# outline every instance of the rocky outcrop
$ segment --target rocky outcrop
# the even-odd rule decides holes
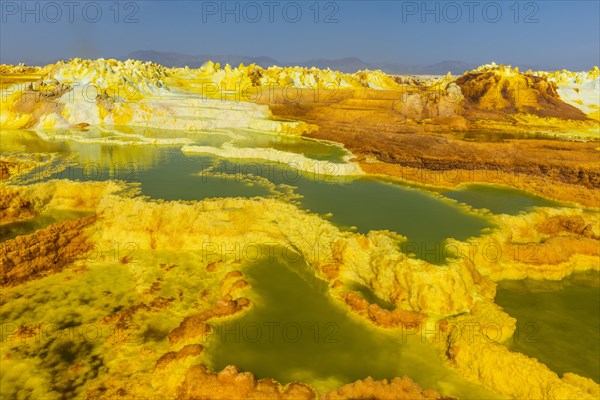
[[[0,286],[13,286],[57,272],[77,261],[84,259],[86,254],[93,248],[84,229],[96,221],[95,215],[84,218],[60,222],[43,229],[38,230],[30,235],[18,236],[14,239],[0,243]]]
[[[544,279],[559,280],[571,274],[575,271],[600,270],[598,262],[600,255],[600,226],[596,215],[573,209],[556,209],[542,208],[528,214],[515,216],[503,215],[493,217],[498,228],[488,234],[464,242],[450,241],[449,246],[459,250],[460,256],[471,259],[479,272],[495,281],[523,279]]]
[[[42,81],[10,84],[3,89],[0,127],[13,129],[28,128],[55,129],[76,126],[120,125],[187,130],[214,130],[224,128],[246,128],[262,130],[274,133],[298,134],[311,128],[302,123],[293,121],[274,121],[268,107],[241,101],[225,101],[219,97],[211,98],[194,93],[195,83],[185,90],[176,90],[176,94],[172,89],[185,89],[177,86],[186,80],[178,79],[177,71],[156,64],[130,60],[123,62],[112,60],[88,60],[75,59],[44,67],[45,77]],[[173,76],[170,88],[164,83],[168,76]]]
[[[294,101],[286,101],[285,91],[274,90],[272,97],[255,100],[270,106],[275,116],[299,120],[318,126],[318,130],[306,132],[307,136],[341,143],[354,154],[364,172],[394,176],[406,181],[436,186],[455,187],[464,183],[486,183],[507,185],[562,201],[574,201],[586,206],[598,208],[600,201],[597,188],[600,184],[597,143],[598,124],[590,119],[581,111],[560,99],[555,83],[537,75],[523,73],[502,67],[492,66],[463,75],[455,80],[406,85],[385,90],[361,88],[340,88],[326,98],[315,99],[314,91],[300,89]],[[597,100],[598,94],[589,98]]]
[[[486,183],[507,185],[563,201],[574,201],[586,206],[598,207],[600,200],[597,189],[600,185],[600,169],[598,163],[598,143],[591,141],[570,141],[574,138],[583,139],[597,136],[597,124],[582,119],[578,109],[578,120],[568,119],[569,113],[558,117],[541,117],[534,113],[517,112],[514,108],[483,110],[470,100],[462,100],[462,92],[450,84],[444,89],[400,89],[396,91],[381,91],[365,89],[338,90],[329,101],[314,101],[311,91],[303,91],[296,102],[286,102],[282,93],[280,98],[275,95],[271,101],[258,100],[270,105],[275,116],[299,120],[318,126],[318,130],[306,132],[307,136],[341,143],[354,154],[364,172],[394,176],[406,181],[442,187],[455,187],[464,183]],[[540,133],[536,139],[529,137],[534,133]],[[429,103],[428,97],[438,100]],[[551,102],[562,102],[557,98]]]
[[[217,373],[210,372],[202,365],[197,365],[187,371],[184,381],[177,391],[177,398],[184,400],[196,400],[203,399],[226,400],[242,398],[247,399],[252,399],[301,400],[311,400],[316,399],[316,395],[310,387],[300,383],[292,383],[282,388],[276,381],[270,379],[256,380],[250,372],[240,372],[233,366],[229,366]]]
[[[38,214],[39,212],[35,205],[33,200],[27,197],[22,195],[22,191],[12,188],[2,187],[0,189],[2,193],[0,197],[0,219],[5,223],[13,222],[17,220],[30,218]]]
[[[208,319],[222,317],[235,314],[250,306],[251,302],[245,298],[231,299],[230,295],[217,302],[212,309],[196,314],[184,318],[180,325],[169,333],[169,343],[174,344],[192,339],[200,340],[204,338],[212,332],[212,328],[207,323]]]
[[[475,182],[505,184],[556,199],[575,201],[585,206],[599,207],[600,174],[597,161],[597,143],[570,141],[597,139],[598,122],[590,119],[576,106],[597,114],[597,87],[584,88],[585,98],[580,98],[577,80],[597,85],[598,74],[592,70],[584,79],[564,72],[557,74],[523,73],[509,67],[493,65],[483,66],[456,79],[450,76],[431,79],[391,76],[379,71],[363,71],[353,74],[318,69],[245,66],[235,68],[209,63],[198,69],[162,67],[156,64],[133,61],[75,59],[36,69],[51,89],[51,101],[38,101],[40,96],[23,96],[29,90],[24,83],[9,84],[3,97],[0,125],[9,128],[46,128],[122,125],[197,131],[227,128],[249,128],[276,134],[299,134],[343,143],[361,161],[374,158],[378,163],[362,163],[361,167],[368,172],[392,175],[408,181],[446,187]],[[291,160],[305,170],[312,170],[314,162],[297,155],[293,161],[276,151],[187,146],[186,150],[227,156],[260,157],[286,162]],[[87,82],[97,89],[96,101],[90,101],[75,83]],[[360,174],[360,168],[350,163],[339,166],[344,174]],[[2,74],[18,74],[23,68],[6,66]],[[440,174],[458,177],[452,182],[439,182]],[[547,135],[535,140],[519,140],[532,134]],[[567,93],[569,104],[561,99],[560,93]],[[480,132],[491,133],[489,139]]]
[[[451,399],[443,396],[433,390],[424,390],[407,377],[401,378],[397,377],[390,380],[375,380],[370,377],[344,386],[335,391],[323,395],[325,400],[360,399],[398,400],[402,400]]]
[[[182,385],[178,388],[177,395],[180,399],[228,399],[246,398],[250,399],[309,400],[316,399],[317,395],[310,387],[301,383],[294,382],[284,386],[271,379],[256,380],[252,374],[247,372],[240,372],[233,366],[229,366],[217,373],[211,373],[202,364],[191,368],[186,374],[185,380]],[[328,400],[355,399],[411,400],[440,399],[449,399],[442,396],[434,390],[425,390],[406,377],[377,381],[369,377],[344,386],[332,392],[324,394],[323,398]]]
[[[24,174],[30,171],[34,168],[42,164],[33,160],[25,160],[20,158],[7,156],[0,156],[0,180],[7,180],[12,177],[16,177]]]
[[[231,316],[253,306],[244,293],[249,288],[239,264],[248,261],[245,246],[258,244],[300,255],[316,276],[331,283],[329,294],[341,300],[359,315],[382,327],[395,328],[422,326],[427,328],[432,343],[455,369],[471,380],[515,398],[585,398],[598,389],[582,377],[567,375],[561,379],[541,363],[507,349],[503,343],[513,334],[515,321],[493,303],[496,287],[493,281],[517,273],[528,276],[553,277],[554,270],[564,274],[598,257],[590,245],[573,246],[573,242],[597,244],[600,227],[586,212],[577,209],[539,210],[528,214],[496,217],[499,228],[488,233],[501,244],[536,243],[555,248],[557,240],[566,240],[576,253],[558,252],[560,257],[568,256],[566,269],[560,259],[550,258],[543,264],[521,262],[517,265],[502,258],[498,267],[467,252],[441,266],[408,257],[398,250],[405,237],[386,231],[372,231],[366,235],[341,230],[330,222],[288,203],[273,198],[249,199],[230,198],[205,200],[200,202],[156,201],[134,196],[120,185],[110,182],[81,183],[57,181],[21,187],[5,186],[12,195],[10,208],[18,218],[24,208],[33,212],[61,207],[93,210],[97,217],[66,222],[34,233],[44,240],[38,247],[19,245],[15,249],[34,248],[51,262],[36,256],[32,263],[10,263],[14,256],[3,258],[4,280],[10,284],[29,281],[68,266],[59,264],[55,269],[48,265],[69,258],[59,257],[61,240],[81,237],[108,249],[113,242],[126,243],[134,241],[141,254],[190,254],[198,262],[183,279],[193,276],[203,290],[192,287],[194,300],[168,318],[168,328],[160,330],[160,351],[148,344],[139,355],[149,367],[138,372],[112,352],[111,366],[130,367],[129,373],[105,379],[107,388],[96,387],[93,393],[107,393],[107,397],[142,397],[153,390],[169,398],[176,391],[180,398],[315,398],[316,392],[302,383],[283,387],[272,380],[256,380],[251,374],[238,372],[233,366],[215,374],[199,363],[212,330],[208,323],[213,319]],[[134,322],[139,315],[166,310],[181,301],[183,294],[172,291],[171,295],[159,295],[162,280],[147,281],[139,294],[153,298],[112,310],[100,323],[128,333],[141,331]],[[366,379],[331,393],[331,398],[384,397],[386,393],[437,398],[437,393],[421,390],[406,380],[374,381]],[[389,309],[370,303],[353,292],[353,284],[366,287],[376,297],[391,305]],[[178,266],[166,258],[153,271],[160,275],[177,272]],[[476,327],[473,334],[463,337],[463,326]],[[528,374],[518,377],[515,385],[514,370],[521,368]],[[121,258],[114,263],[127,268],[130,260]],[[146,271],[131,268],[131,276],[144,275]],[[164,380],[158,388],[149,384],[157,377]],[[471,242],[456,242],[459,249]],[[555,256],[548,250],[544,257]],[[25,208],[14,204],[30,204]]]
[[[166,353],[157,360],[156,365],[156,369],[164,369],[171,363],[179,361],[188,357],[198,356],[203,352],[204,348],[202,345],[196,344],[191,344],[184,346],[180,351],[173,351]]]
[[[418,327],[426,320],[427,316],[416,312],[407,311],[397,308],[393,310],[388,310],[376,304],[371,304],[357,293],[352,291],[341,293],[342,300],[356,313],[370,320],[377,325],[388,328],[401,327]]]
[[[30,83],[27,84],[23,93],[23,97],[27,98],[28,96],[39,97],[39,100],[44,101],[50,101],[58,99],[68,92],[72,90],[72,87],[63,83],[61,83],[55,78],[48,81],[40,80],[36,82]]]
[[[483,68],[464,74],[456,80],[470,106],[480,111],[501,111],[508,114],[521,113],[526,113],[544,117],[554,117],[563,119],[584,120],[588,117],[578,109],[563,102],[558,94],[556,84],[542,77],[528,73],[521,73],[515,68],[501,66],[493,67]]]

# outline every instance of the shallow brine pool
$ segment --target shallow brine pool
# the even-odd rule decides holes
[[[519,191],[481,186],[440,194],[364,176],[341,176],[337,174],[348,159],[348,152],[336,145],[295,137],[272,137],[260,132],[230,130],[208,134],[116,128],[108,131],[46,133],[42,135],[27,131],[2,132],[2,153],[36,152],[60,154],[60,160],[32,171],[14,183],[23,184],[54,179],[67,179],[83,181],[122,180],[138,186],[141,195],[164,200],[199,200],[217,197],[277,197],[318,214],[344,229],[365,233],[371,230],[389,230],[408,237],[401,250],[435,264],[444,264],[444,243],[449,238],[462,240],[479,235],[491,226],[488,213],[476,211],[484,207],[492,213],[517,213],[535,206],[553,206],[557,204]],[[206,355],[215,371],[232,364],[261,378],[271,377],[285,383],[297,380],[304,381],[323,391],[369,376],[379,379],[407,375],[424,387],[435,388],[444,394],[464,398],[494,398],[485,388],[468,382],[446,366],[435,349],[418,336],[404,337],[401,331],[376,328],[353,314],[328,295],[326,283],[317,279],[302,261],[269,260],[244,267],[244,275],[252,287],[250,297],[255,306],[242,315],[216,325]],[[534,342],[516,341],[511,348],[539,359],[557,372],[571,371],[598,380],[598,286],[568,285],[550,290],[531,290],[527,282],[501,284],[496,299],[519,323],[522,330],[533,320],[539,333],[539,340]],[[182,144],[219,148],[226,144],[248,148],[273,148],[325,163],[317,173],[297,170],[296,165],[262,159],[234,159],[205,154],[183,153]],[[69,302],[57,295],[44,297],[44,304],[35,303],[34,284],[24,286],[22,299],[18,288],[12,289],[10,297],[20,299],[18,305],[40,315],[55,301],[60,302],[62,317],[61,323],[72,326],[85,322],[78,314],[79,300]],[[2,226],[0,240],[7,240],[61,220],[78,217],[65,211],[40,216],[31,220]],[[131,303],[120,305],[90,294],[88,304],[94,311],[103,304],[118,309]],[[4,302],[4,316],[18,319],[15,309]],[[100,275],[105,283],[110,279],[95,268],[89,278]],[[90,287],[110,292],[111,283]],[[155,264],[142,262],[135,268],[156,268]],[[366,288],[355,288],[367,297],[372,296]],[[128,276],[122,269],[118,275]]]

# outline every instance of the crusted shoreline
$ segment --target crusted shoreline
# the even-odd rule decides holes
[[[85,279],[109,280],[105,274],[126,278],[122,294],[128,303],[99,307],[79,320],[133,336],[157,338],[148,345],[105,338],[81,350],[95,367],[69,366],[66,373],[52,378],[52,365],[34,365],[17,344],[36,335],[36,326],[16,324],[2,345],[3,361],[18,368],[41,369],[37,389],[20,379],[19,386],[33,394],[52,390],[92,398],[205,398],[317,398],[317,390],[300,382],[283,386],[270,379],[259,380],[231,366],[219,372],[207,370],[204,354],[210,319],[231,318],[252,308],[241,259],[213,252],[206,258],[202,242],[217,243],[230,247],[266,242],[299,254],[315,275],[329,284],[328,294],[352,313],[376,327],[398,332],[425,330],[428,342],[438,350],[443,361],[465,378],[508,398],[598,398],[600,384],[571,373],[559,376],[537,360],[509,350],[506,344],[515,331],[515,320],[494,303],[497,281],[505,279],[562,279],[575,271],[599,271],[600,226],[596,215],[600,204],[600,151],[594,115],[560,99],[562,76],[513,70],[502,66],[486,66],[457,78],[445,77],[427,81],[369,71],[352,74],[316,70],[246,67],[235,69],[210,64],[198,70],[168,69],[151,63],[78,60],[42,68],[0,67],[0,72],[24,75],[1,114],[2,127],[41,129],[84,129],[90,125],[115,124],[213,131],[222,128],[253,128],[279,135],[301,135],[341,143],[357,157],[342,173],[381,175],[409,182],[447,188],[476,182],[506,185],[576,205],[572,208],[539,208],[516,216],[492,215],[494,227],[479,237],[446,244],[454,251],[444,265],[434,265],[398,251],[406,237],[382,230],[362,234],[346,231],[283,200],[230,198],[200,201],[154,201],[136,195],[136,189],[119,182],[76,182],[63,180],[20,186],[2,183],[0,209],[3,222],[26,221],[52,209],[69,209],[93,214],[82,218],[59,222],[2,243],[1,286],[10,293],[2,298],[4,304],[20,304],[18,289],[40,292],[38,282],[54,282],[55,286]],[[378,381],[366,378],[328,393],[319,393],[326,398],[385,397],[388,392],[407,398],[443,398],[441,393],[421,388],[407,377]],[[237,101],[223,100],[217,89],[204,102],[198,83],[247,83],[256,92],[273,82],[299,88],[300,95],[291,102],[282,88],[273,90],[269,99],[251,97],[248,90]],[[73,82],[98,75],[103,70],[104,92],[91,102],[65,100]],[[19,176],[53,158],[28,159],[11,156],[0,159],[2,180]],[[113,91],[125,75],[140,89],[126,101]],[[390,310],[371,302],[353,288],[358,283],[392,306]],[[237,156],[282,159],[283,152],[245,150]],[[327,99],[315,97],[315,86],[324,90],[331,81],[339,86],[335,93],[325,91]],[[486,326],[498,327],[500,334],[490,339]],[[93,303],[94,292],[73,294]],[[515,385],[515,368],[528,370]],[[490,257],[485,247],[499,249],[498,257]],[[21,101],[24,93],[37,96],[37,101]],[[599,79],[597,69],[580,79]],[[114,252],[114,243],[126,244],[123,252]],[[26,85],[37,74],[41,79],[37,85]],[[186,147],[197,152],[215,149]],[[144,272],[134,265],[144,261]],[[135,353],[137,365],[127,357]],[[222,155],[236,155],[234,148]]]
[[[405,238],[386,232],[372,231],[367,235],[345,232],[316,216],[276,199],[227,199],[196,202],[157,202],[124,194],[122,184],[56,181],[24,187],[3,187],[14,192],[12,203],[36,205],[26,209],[31,215],[53,206],[95,211],[95,216],[82,218],[81,223],[58,223],[46,228],[55,232],[74,229],[75,248],[81,251],[55,270],[38,271],[36,262],[62,250],[43,244],[54,239],[37,231],[18,240],[35,240],[38,245],[29,248],[27,258],[3,250],[2,276],[10,276],[18,271],[18,279],[8,285],[20,284],[40,276],[51,276],[61,270],[73,270],[85,277],[90,243],[105,249],[114,241],[124,243],[135,242],[137,255],[123,256],[114,261],[126,267],[141,255],[152,261],[154,252],[198,252],[203,240],[218,243],[270,243],[298,252],[318,277],[330,282],[330,294],[371,323],[391,330],[427,327],[428,332],[440,332],[428,338],[449,364],[467,378],[509,397],[540,396],[547,398],[592,398],[600,387],[590,380],[571,374],[560,377],[535,360],[508,350],[503,343],[512,336],[515,321],[493,303],[495,292],[494,280],[527,276],[545,278],[548,270],[554,270],[554,280],[573,271],[572,260],[590,259],[588,268],[598,270],[594,262],[600,229],[596,222],[589,224],[577,210],[539,210],[523,216],[502,217],[504,226],[489,233],[501,246],[510,246],[515,234],[507,235],[508,228],[551,246],[558,241],[578,241],[583,245],[558,258],[549,257],[546,251],[539,253],[547,259],[539,261],[503,258],[495,262],[486,261],[476,246],[474,256],[466,251],[442,267],[402,255],[396,247]],[[198,311],[171,317],[168,347],[160,346],[146,355],[147,361],[156,363],[156,371],[134,372],[127,379],[107,376],[104,386],[108,396],[124,393],[137,397],[147,397],[148,379],[171,370],[168,385],[153,389],[171,397],[175,391],[185,397],[202,396],[206,387],[185,383],[183,379],[209,379],[206,383],[241,396],[270,393],[285,398],[291,394],[314,399],[314,391],[308,387],[292,385],[280,393],[277,384],[255,382],[251,376],[229,369],[216,375],[190,362],[201,359],[206,337],[211,334],[206,320],[235,314],[253,305],[243,292],[249,289],[237,260],[211,251],[208,257],[201,257],[207,279],[214,280],[218,290],[207,289],[194,303]],[[136,334],[135,316],[168,310],[178,297],[166,292],[154,293],[172,272],[175,279],[181,268],[163,256],[161,279],[149,285],[149,289],[126,310],[103,316],[99,322]],[[408,381],[378,382],[368,380],[327,396],[334,398],[351,398],[356,391],[373,394],[389,385],[402,385],[412,397],[416,393]],[[366,286],[378,297],[395,305],[391,311],[369,303],[351,290],[352,282]],[[524,380],[521,385],[512,385],[512,368],[525,364],[536,380]],[[487,324],[501,327],[502,336],[490,341],[486,331],[476,331]],[[476,366],[487,373],[473,371],[473,360],[482,350],[488,355]],[[527,219],[538,220],[535,233],[522,229]],[[16,343],[27,331],[17,330],[7,343]],[[475,336],[464,336],[463,326],[476,326]],[[434,392],[422,392],[423,398],[441,398]],[[252,220],[254,229],[248,231],[244,221]],[[534,268],[542,267],[539,274],[528,273]],[[472,244],[455,242],[457,248]],[[3,248],[10,249],[10,241],[3,243]],[[110,260],[104,260],[105,268],[110,268]],[[188,295],[180,291],[180,301]],[[576,261],[579,270],[585,264]]]

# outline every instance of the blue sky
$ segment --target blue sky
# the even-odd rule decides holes
[[[357,57],[367,62],[389,62],[405,64],[431,64],[444,60],[484,63],[492,60],[503,63],[540,65],[554,68],[587,69],[600,63],[600,2],[596,0],[584,1],[373,1],[138,1],[23,1],[0,0],[0,54],[2,62],[44,63],[70,57],[99,58],[121,57],[137,50],[169,51],[190,54],[235,54],[251,56],[268,56],[284,62],[323,58]]]

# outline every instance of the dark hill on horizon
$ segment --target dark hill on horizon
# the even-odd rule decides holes
[[[168,67],[183,67],[198,68],[208,61],[218,62],[223,65],[228,64],[234,67],[242,63],[246,65],[253,63],[261,67],[266,68],[274,65],[281,66],[288,66],[315,67],[323,70],[328,68],[346,73],[352,73],[366,69],[375,70],[379,69],[391,74],[425,74],[438,75],[450,72],[454,75],[459,75],[478,66],[479,64],[449,60],[430,65],[409,65],[393,63],[368,63],[356,57],[347,57],[335,59],[318,58],[304,61],[282,62],[273,58],[264,56],[254,57],[238,55],[192,55],[173,52],[162,52],[150,50],[151,51],[135,51],[122,58],[124,60],[129,58],[138,60],[155,62]]]

